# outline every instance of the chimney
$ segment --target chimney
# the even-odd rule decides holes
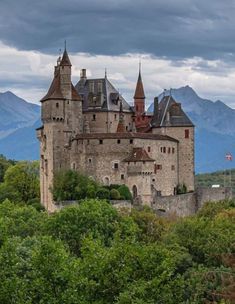
[[[157,121],[158,119],[158,113],[159,109],[158,104],[158,97],[155,97],[154,100],[154,117]]]
[[[87,79],[86,74],[86,69],[82,69],[80,72],[80,79],[83,80],[81,79],[86,80]]]

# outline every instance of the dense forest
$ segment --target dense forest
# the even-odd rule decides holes
[[[86,183],[86,178],[82,179],[87,190],[82,193],[81,180],[74,174],[71,184],[75,188],[79,203],[65,208],[60,211],[50,215],[39,206],[39,189],[38,162],[13,162],[0,157],[0,173],[1,177],[0,194],[0,303],[9,304],[86,304],[90,303],[103,304],[157,304],[166,304],[235,303],[235,200],[206,204],[197,215],[185,218],[178,218],[173,215],[169,218],[160,218],[148,208],[127,210],[123,209],[118,211],[110,204],[109,199],[100,199],[88,197],[93,196],[97,185]],[[63,188],[58,187],[62,177],[58,177],[54,195],[63,196]]]

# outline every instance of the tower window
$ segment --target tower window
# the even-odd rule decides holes
[[[133,144],[133,139],[130,139],[130,144]]]
[[[117,114],[114,115],[115,121],[117,118]]]
[[[121,142],[120,138],[119,140],[118,138],[117,143],[120,144]]]
[[[163,153],[166,153],[166,147],[163,147]]]
[[[121,174],[121,179],[124,180],[124,174]]]
[[[151,147],[149,145],[148,147],[148,152],[152,151],[151,150]]]
[[[172,154],[176,153],[175,152],[175,148],[172,148]]]
[[[103,140],[100,139],[99,142],[99,144],[103,144]]]
[[[172,172],[173,171],[175,171],[175,166],[173,164],[171,167]]]
[[[90,157],[88,160],[89,164],[93,163],[92,162],[92,159]]]
[[[170,154],[171,150],[170,146],[168,149],[168,154]]]
[[[59,103],[56,103],[56,108],[59,108]]]
[[[96,115],[94,113],[93,115],[93,121],[97,120],[96,119]]]
[[[114,169],[118,169],[119,165],[118,163],[114,163]]]
[[[188,140],[189,136],[189,129],[186,129],[185,132],[185,138],[187,138]]]

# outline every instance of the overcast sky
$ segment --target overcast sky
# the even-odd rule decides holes
[[[211,1],[199,0],[85,0],[19,0],[0,0],[0,92],[10,90],[29,101],[36,102],[42,97],[49,86],[53,72],[53,67],[66,38],[73,67],[73,82],[77,83],[80,68],[87,68],[89,76],[96,77],[103,77],[105,66],[108,70],[108,76],[112,82],[120,91],[128,101],[132,101],[133,94],[138,72],[138,60],[142,57],[142,74],[148,103],[165,88],[175,88],[187,85],[192,86],[200,96],[215,100],[220,99],[235,109],[235,0],[215,0]]]

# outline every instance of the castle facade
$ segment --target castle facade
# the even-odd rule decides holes
[[[157,96],[154,100],[154,113],[145,113],[145,94],[140,70],[134,95],[134,106],[130,106],[106,77],[98,79],[87,79],[85,68],[81,72],[81,77],[75,87],[71,81],[71,62],[65,49],[62,59],[58,60],[55,68],[53,80],[47,94],[42,98],[41,117],[43,125],[37,129],[37,136],[40,141],[40,174],[41,202],[48,211],[52,212],[57,209],[50,190],[53,184],[53,177],[56,171],[70,169],[78,171],[89,176],[102,184],[126,184],[132,192],[134,199],[144,204],[151,204],[156,196],[166,196],[175,195],[178,184],[185,184],[188,191],[194,191],[194,126],[181,107],[171,96],[166,96],[159,102]]]

